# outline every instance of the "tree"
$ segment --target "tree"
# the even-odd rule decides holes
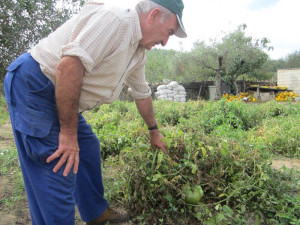
[[[287,67],[290,68],[300,68],[300,49],[299,51],[295,51],[295,52],[288,55],[287,58]]]
[[[78,11],[80,5],[84,1],[80,0],[66,0],[62,1],[56,0],[9,0],[11,1],[4,0],[0,0],[0,56],[1,54],[0,63],[0,77],[2,81],[5,74],[7,66],[18,56],[29,49],[41,39],[54,30],[69,18],[72,13]]]
[[[224,74],[225,68],[225,63],[228,53],[228,49],[220,48],[221,47],[220,43],[219,43],[215,41],[209,46],[207,45],[203,42],[198,42],[194,43],[194,49],[192,50],[190,59],[193,61],[198,63],[198,64],[207,75],[211,76],[213,71],[216,84],[216,94],[215,99],[220,99],[221,97],[221,89],[222,77],[225,73]]]
[[[176,77],[173,79],[181,83],[198,82],[202,82],[202,84],[199,88],[198,97],[202,96],[201,95],[202,87],[205,82],[211,79],[211,75],[212,75],[211,71],[201,66],[198,65],[200,65],[196,57],[193,57],[192,53],[190,52],[186,52],[180,51],[182,52],[176,52],[176,53],[172,59],[171,66],[171,73]]]
[[[243,24],[235,31],[227,35],[223,38],[223,42],[220,46],[220,48],[228,49],[227,61],[226,68],[226,75],[230,81],[235,87],[237,93],[240,93],[239,87],[236,82],[239,76],[249,73],[248,76],[254,74],[252,72],[262,67],[262,65],[267,61],[268,55],[262,49],[270,50],[273,48],[268,46],[269,40],[265,38],[258,40],[253,41],[252,37],[247,37],[245,34],[246,25]]]
[[[170,72],[170,68],[171,58],[175,55],[175,51],[173,50],[153,49],[149,51],[146,52],[147,56],[146,66],[145,71],[148,83],[155,83],[163,81],[163,79],[172,79],[172,75]]]
[[[295,51],[295,52],[288,55],[285,59],[283,58],[276,60],[272,60],[270,59],[265,62],[259,70],[257,70],[253,71],[251,77],[256,80],[272,80],[270,79],[276,80],[277,78],[277,72],[279,69],[296,68],[300,68],[300,51]]]
[[[260,69],[257,69],[249,73],[248,74],[252,73],[251,74],[251,80],[276,80],[277,78],[277,70],[287,68],[287,63],[284,59],[274,60],[268,59],[262,66]]]
[[[191,59],[196,62],[202,67],[212,71],[215,73],[216,87],[216,98],[217,100],[221,98],[221,88],[222,78],[226,78],[233,83],[238,91],[238,87],[236,84],[236,80],[240,75],[251,72],[261,67],[268,58],[268,55],[261,49],[267,49],[269,50],[273,47],[268,47],[269,41],[265,38],[253,41],[251,37],[247,37],[245,34],[246,25],[241,25],[235,31],[224,36],[220,42],[214,40],[208,47],[204,42],[198,43],[196,42],[192,51]]]

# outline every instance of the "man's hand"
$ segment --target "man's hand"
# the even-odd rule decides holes
[[[77,140],[77,136],[71,135],[66,135],[61,132],[60,131],[59,138],[59,146],[58,148],[52,155],[47,158],[47,163],[51,162],[52,161],[57,158],[61,157],[60,159],[53,169],[54,174],[55,173],[66,163],[65,170],[64,168],[63,176],[67,176],[69,173],[73,165],[73,173],[77,175],[79,163],[79,148]]]
[[[136,99],[135,102],[139,112],[142,117],[146,123],[148,127],[152,127],[156,124],[154,114],[151,95],[148,98],[144,99]],[[156,130],[149,130],[150,136],[150,141],[151,145],[154,150],[157,148],[158,148],[162,150],[167,154],[166,143],[161,140],[164,138],[162,134],[160,133],[158,129],[154,129]]]
[[[63,176],[67,176],[73,165],[73,171],[75,175],[78,171],[79,159],[79,149],[77,137],[78,121],[78,115],[79,101],[83,79],[85,69],[80,59],[76,57],[68,56],[64,56],[58,64],[56,70],[56,89],[55,87],[56,102],[60,126],[59,141],[58,149],[49,157],[48,156],[47,162],[50,162],[55,159],[61,157],[52,172],[56,172],[66,163],[65,170],[64,168]]]
[[[156,149],[156,147],[162,150],[163,150],[164,153],[167,154],[166,143],[161,140],[165,137],[159,132],[159,130],[157,129],[155,130],[148,131],[150,132],[150,141],[151,145],[154,150]]]

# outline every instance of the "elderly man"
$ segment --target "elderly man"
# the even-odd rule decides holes
[[[111,103],[117,99],[124,85],[127,84],[141,115],[148,127],[152,147],[161,149],[166,153],[166,147],[155,121],[151,97],[151,92],[145,78],[145,49],[149,50],[157,44],[166,45],[170,36],[187,37],[182,22],[182,12],[184,7],[181,0],[142,0],[136,5],[136,10],[124,9],[108,6],[94,1],[86,3],[79,14],[73,17],[31,49],[30,53],[25,53],[15,60],[8,68],[8,72],[5,78],[5,95],[8,106],[28,198],[32,224],[44,225],[74,224],[75,204],[77,205],[83,220],[90,224],[103,224],[107,222],[122,222],[129,219],[127,213],[112,209],[104,197],[104,190],[102,181],[100,147],[98,139],[84,119],[81,113],[98,105]]]

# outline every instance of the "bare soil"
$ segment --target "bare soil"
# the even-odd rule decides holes
[[[9,175],[1,176],[0,174],[0,198],[2,201],[0,201],[0,224],[7,225],[17,225],[15,224],[24,225],[30,225],[31,223],[28,205],[27,203],[25,190],[22,198],[15,203],[7,204],[3,200],[7,198],[11,198],[13,194],[12,186],[13,188],[12,180]],[[15,149],[15,145],[11,127],[9,120],[8,122],[0,126],[0,149],[6,149],[10,150]],[[293,168],[300,171],[300,160],[296,159],[279,159],[273,161],[271,166],[275,169],[281,170],[284,166],[288,169]],[[81,221],[78,211],[76,209],[76,214],[75,221],[76,225],[81,225],[86,224]],[[134,224],[131,222],[124,224],[127,225]]]
[[[273,160],[272,163],[271,167],[274,169],[283,170],[284,167],[288,168],[286,169],[291,169],[293,168],[300,171],[300,160],[298,159],[275,159],[277,160]]]

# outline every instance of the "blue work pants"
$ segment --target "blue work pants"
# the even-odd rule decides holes
[[[79,114],[78,121],[78,138],[80,161],[77,175],[74,175],[72,169],[67,177],[62,176],[64,166],[55,174],[52,170],[59,159],[46,164],[46,159],[58,149],[58,138],[60,129],[55,100],[55,89],[53,84],[42,72],[38,63],[31,57],[30,53],[24,53],[13,62],[8,68],[4,83],[5,98],[7,103],[18,153],[30,210],[32,223],[34,225],[67,225],[75,224],[75,204],[77,204],[82,220],[87,221],[93,220],[102,214],[108,206],[108,202],[104,197],[104,190],[102,181],[100,144],[98,139],[81,114]]]

